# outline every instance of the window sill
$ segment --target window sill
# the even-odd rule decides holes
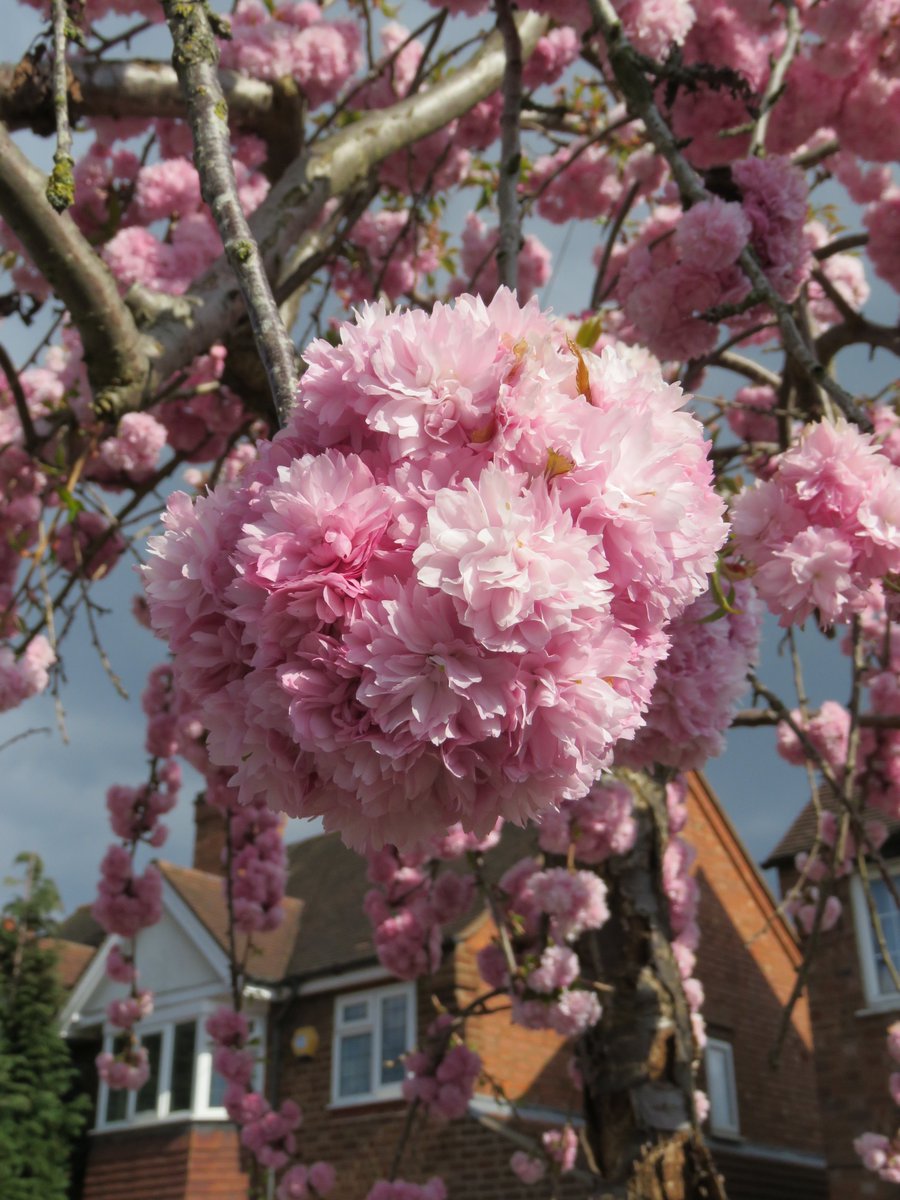
[[[187,1124],[229,1122],[227,1111],[223,1108],[197,1112],[183,1111],[162,1117],[152,1114],[123,1121],[106,1123],[89,1130],[90,1136],[148,1131],[160,1127]]]
[[[875,998],[869,1001],[864,1008],[857,1010],[854,1015],[858,1018],[883,1015],[887,1013],[900,1011],[900,993]]]
[[[391,1092],[350,1098],[333,1101],[327,1105],[326,1111],[333,1112],[351,1111],[368,1108],[381,1108],[386,1105],[400,1106],[405,1104],[401,1088],[399,1087]]]

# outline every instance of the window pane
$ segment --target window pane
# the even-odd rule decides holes
[[[890,957],[895,966],[900,967],[900,913],[883,879],[872,879],[870,882],[871,892]],[[878,979],[878,985],[880,993],[889,993],[896,990],[888,968],[878,946],[873,930],[873,941]]]
[[[209,1104],[211,1108],[224,1107],[224,1098],[228,1085],[226,1080],[217,1072],[213,1070],[211,1075]]]
[[[706,1069],[708,1096],[710,1104],[710,1123],[713,1128],[736,1132],[738,1128],[738,1116],[735,1108],[733,1070],[733,1065],[729,1047],[708,1044],[706,1055]]]
[[[408,1050],[407,1033],[407,995],[397,995],[383,998],[381,1002],[382,1048],[381,1083],[385,1084],[402,1081],[405,1073],[401,1057]]]
[[[371,1090],[372,1035],[369,1032],[342,1037],[339,1043],[339,1072],[338,1095],[342,1097],[368,1094]]]
[[[110,1088],[107,1094],[105,1121],[111,1122],[124,1120],[126,1116],[128,1093],[127,1089],[121,1088],[114,1089]]]
[[[157,1032],[143,1037],[142,1042],[148,1056],[150,1071],[147,1081],[137,1094],[135,1109],[138,1113],[151,1111],[156,1112],[159,1081],[159,1068],[162,1034]]]
[[[347,1003],[342,1006],[342,1021],[347,1022],[354,1022],[368,1019],[368,1001],[359,1001],[357,1002]]]
[[[172,1112],[190,1110],[192,1099],[195,1059],[196,1021],[177,1024],[174,1031],[170,1108]]]

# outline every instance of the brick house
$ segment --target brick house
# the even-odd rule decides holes
[[[815,1060],[822,1134],[828,1164],[829,1200],[889,1200],[896,1195],[896,1185],[884,1184],[862,1167],[853,1150],[853,1139],[866,1130],[889,1134],[898,1126],[897,1110],[888,1093],[888,1075],[891,1068],[885,1049],[885,1029],[900,1017],[900,999],[878,949],[862,881],[857,873],[836,883],[836,894],[842,903],[842,914],[835,928],[820,936],[808,975],[808,994],[816,1051]],[[811,802],[797,817],[764,864],[778,869],[781,893],[785,896],[797,879],[794,856],[811,849],[816,835],[817,815]],[[869,876],[871,892],[892,960],[900,966],[900,915],[887,887],[874,865]],[[888,822],[890,835],[881,852],[894,871],[900,870],[900,822]],[[824,793],[819,800],[826,808],[834,805]]]
[[[426,985],[398,982],[379,965],[361,902],[368,887],[364,863],[331,834],[290,845],[287,919],[250,961],[246,1002],[262,1047],[259,1084],[273,1101],[292,1096],[305,1111],[300,1145],[305,1159],[327,1158],[338,1167],[340,1200],[362,1200],[372,1180],[388,1172],[408,1110],[400,1097],[402,1068],[395,1062],[433,1018],[435,999],[467,1001],[481,989],[474,958],[494,932],[489,913],[477,909],[449,929],[441,971]],[[688,834],[696,849],[702,935],[698,972],[707,996],[704,1010],[709,1032],[705,1083],[711,1099],[710,1143],[733,1200],[825,1200],[824,1166],[816,1102],[810,1022],[804,999],[793,1014],[777,1069],[767,1061],[801,957],[793,935],[704,779],[690,777]],[[225,916],[218,868],[221,833],[210,810],[199,809],[194,868],[163,864],[164,919],[139,937],[138,957],[143,981],[156,992],[156,1008],[142,1030],[154,1070],[144,1090],[126,1097],[100,1086],[80,1200],[237,1200],[248,1195],[236,1137],[220,1105],[223,1084],[213,1072],[202,1019],[229,995]],[[513,1027],[505,1006],[469,1023],[467,1042],[482,1055],[488,1082],[481,1083],[466,1118],[445,1126],[417,1122],[397,1174],[418,1181],[439,1173],[447,1180],[450,1199],[545,1200],[547,1185],[521,1186],[507,1167],[518,1129],[538,1131],[577,1117],[581,1101],[568,1078],[569,1048],[554,1034]],[[111,1037],[104,1025],[104,1004],[120,989],[105,979],[99,933],[82,911],[65,926],[64,937],[97,948],[73,987],[62,1021],[85,1062]],[[527,834],[510,828],[492,854],[496,873],[528,851]]]

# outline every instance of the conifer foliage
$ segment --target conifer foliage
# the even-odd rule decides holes
[[[15,861],[26,869],[21,894],[5,905],[0,918],[0,1195],[5,1200],[63,1200],[68,1194],[69,1161],[73,1144],[85,1125],[87,1098],[73,1096],[75,1074],[67,1045],[58,1032],[57,1017],[63,995],[56,971],[56,954],[51,941],[57,929],[52,914],[60,907],[56,886],[44,874],[40,857],[23,852]]]

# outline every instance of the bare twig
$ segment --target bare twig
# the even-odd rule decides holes
[[[0,343],[0,367],[8,382],[23,432],[24,447],[30,455],[34,453],[38,444],[38,439],[18,373],[4,346]]]
[[[787,72],[799,48],[801,31],[799,17],[794,0],[781,0],[786,10],[786,40],[779,56],[773,67],[764,92],[760,108],[760,115],[754,127],[747,153],[752,156],[760,154],[763,150],[772,109],[783,89]]]
[[[503,106],[501,117],[501,153],[497,194],[500,223],[497,251],[498,276],[500,284],[515,290],[518,280],[518,257],[521,238],[521,217],[518,192],[518,184],[521,164],[520,121],[522,102],[522,47],[510,0],[495,0],[498,28],[502,34],[506,57],[502,88]]]
[[[74,201],[74,159],[72,153],[72,137],[68,112],[67,49],[67,28],[68,16],[66,0],[52,0],[53,54],[53,97],[57,140],[53,169],[47,184],[46,192],[47,200],[57,212],[62,213]]]
[[[591,307],[597,309],[614,284],[604,290],[603,284],[616,242],[625,220],[634,203],[640,189],[640,181],[635,181],[629,189],[621,203],[609,230],[604,247],[603,253],[594,282],[591,298]]]

